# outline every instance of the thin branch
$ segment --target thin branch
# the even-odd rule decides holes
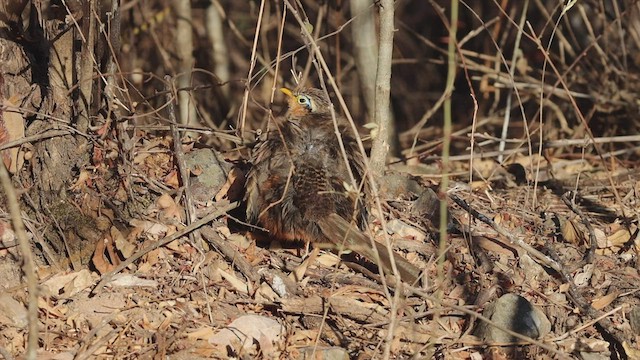
[[[98,293],[106,283],[110,281],[114,275],[120,272],[140,258],[150,252],[172,242],[181,237],[199,228],[223,215],[237,207],[239,203],[231,203],[214,211],[208,215],[181,230],[169,235],[145,248],[140,250],[121,263],[111,271],[103,275],[100,281],[91,292],[93,296]]]
[[[38,320],[38,281],[33,256],[21,214],[21,210],[15,190],[13,186],[8,172],[4,165],[0,164],[0,178],[6,199],[11,218],[13,228],[18,241],[23,263],[23,272],[27,280],[28,298],[28,311],[27,315],[28,321],[28,337],[26,353],[26,359],[31,360],[36,360],[39,339]]]
[[[590,264],[593,263],[596,247],[597,249],[597,241],[593,227],[589,218],[586,214],[583,213],[569,197],[570,193],[567,193],[561,196],[561,198],[567,207],[569,207],[573,212],[579,216],[583,224],[587,229],[589,235],[590,245],[587,253],[585,257],[585,262]],[[575,192],[572,197],[572,199],[575,199]]]

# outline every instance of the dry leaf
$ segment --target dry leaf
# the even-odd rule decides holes
[[[596,241],[598,249],[604,249],[608,248],[607,238],[606,235],[603,230],[599,228],[595,228],[594,230],[594,234],[596,238]]]
[[[143,257],[147,264],[149,264],[151,267],[157,264],[161,259],[165,258],[165,254],[164,254],[166,250],[162,248],[158,248],[160,249],[155,249],[151,251],[150,251]]]
[[[234,245],[237,248],[243,250],[248,249],[253,243],[245,236],[241,234],[236,233],[232,234],[229,233],[228,235],[223,235],[229,243]],[[218,231],[223,230],[224,234],[228,231],[227,227],[222,226],[217,229]]]
[[[78,178],[73,185],[69,187],[69,190],[76,192],[80,191],[81,190],[86,186],[86,182],[90,179],[90,175],[89,171],[85,170],[82,170],[79,175]]]
[[[317,257],[316,262],[326,267],[333,267],[339,264],[341,260],[340,257],[333,253],[327,252],[326,252],[321,255]]]
[[[165,184],[175,189],[179,188],[180,184],[178,173],[175,169],[169,172],[163,179]]]
[[[63,295],[66,297],[70,297],[87,288],[93,284],[94,280],[91,273],[87,268],[79,271],[65,274],[58,274],[53,276],[43,283],[42,286],[43,293],[49,296],[59,296]]]
[[[261,349],[265,355],[269,355],[265,350],[271,349],[272,345],[280,340],[284,331],[284,327],[274,319],[257,315],[245,315],[238,318],[216,334],[209,338],[209,343],[225,347],[240,343],[241,348],[237,349],[239,352],[248,350],[254,341],[258,341]]]
[[[374,123],[367,123],[363,125],[363,127],[369,130],[371,139],[376,139],[379,133],[379,129],[378,124]]]
[[[478,236],[474,238],[475,243],[479,245],[482,249],[499,254],[504,255],[510,258],[515,258],[514,251],[513,249],[508,247],[504,244],[495,240],[482,236]]]
[[[640,350],[629,345],[627,341],[623,341],[623,347],[627,356],[627,359],[632,360],[640,360]]]
[[[579,245],[585,243],[585,238],[583,232],[579,230],[573,221],[567,218],[562,224],[562,228],[561,230],[563,238],[568,242],[574,245]]]
[[[319,248],[314,248],[307,258],[289,275],[289,278],[295,281],[301,280],[306,272],[310,264],[314,262],[319,253]]]
[[[498,166],[493,159],[482,159],[473,161],[473,170],[478,173],[479,173],[482,178],[486,179],[490,178],[492,174],[496,171],[496,166]]]
[[[190,332],[187,333],[187,338],[188,338],[192,340],[206,340],[210,338],[214,335],[214,329],[210,327],[206,326],[204,326],[194,331]]]
[[[165,209],[167,208],[174,207],[176,204],[172,197],[168,194],[165,193],[160,196],[156,201],[157,206],[161,209]]]
[[[246,294],[248,293],[248,285],[244,282],[235,276],[221,269],[217,269],[219,270],[221,276],[230,283],[235,290]]]
[[[618,297],[619,293],[618,291],[614,291],[614,292],[608,294],[602,297],[596,299],[592,301],[592,306],[597,310],[601,310],[603,309],[609,305]]]
[[[286,295],[288,294],[286,287],[281,279],[278,281],[274,278],[273,288],[266,283],[262,283],[255,293],[254,297],[256,301],[265,301],[272,302],[278,300],[282,297],[278,293]],[[274,291],[274,288],[279,291]]]
[[[159,238],[163,237],[168,233],[169,229],[167,225],[162,224],[150,221],[133,219],[129,222],[135,229],[131,232],[133,233],[135,232],[134,238],[144,233],[153,237],[154,238]],[[131,240],[131,233],[129,237]]]
[[[202,174],[203,172],[202,166],[200,165],[195,165],[191,170],[190,168],[190,173],[194,176],[196,177]]]
[[[113,269],[113,265],[108,262],[105,258],[104,253],[106,249],[106,245],[107,239],[101,239],[103,240],[97,241],[93,256],[92,261],[97,271],[101,274],[105,274]]]
[[[593,274],[594,267],[593,264],[588,264],[584,266],[582,271],[578,272],[574,277],[574,284],[579,287],[587,286]]]
[[[620,229],[608,237],[607,238],[607,247],[621,246],[628,242],[631,238],[631,233],[626,229]]]
[[[568,292],[569,288],[570,288],[570,284],[566,283],[564,283],[560,285],[557,292],[564,293]]]
[[[157,281],[148,279],[144,279],[130,274],[116,274],[113,278],[108,284],[112,286],[121,287],[148,287],[157,288],[159,285]]]
[[[178,204],[174,200],[169,194],[163,194],[157,199],[156,203],[158,207],[162,210],[161,215],[163,219],[175,219],[179,221],[183,221],[183,208]]]
[[[218,202],[222,200],[226,197],[227,198],[229,198],[228,193],[233,184],[235,183],[238,176],[239,171],[235,168],[233,168],[229,173],[225,182],[222,187],[214,197],[214,199]]]
[[[527,71],[531,69],[528,64],[527,58],[523,56],[522,57],[521,50],[519,50],[520,53],[516,62],[516,68],[520,74],[525,75],[529,72]]]
[[[68,307],[61,304],[60,303],[56,306],[54,306],[46,300],[44,296],[38,296],[38,308],[43,310],[50,318],[52,317],[63,318],[68,312]]]
[[[112,239],[114,239],[114,243],[116,248],[124,257],[125,259],[130,257],[135,251],[136,247],[126,239],[118,229],[114,226],[112,226],[110,231]]]
[[[403,238],[408,238],[413,239],[419,242],[422,242],[426,240],[426,236],[423,232],[419,230],[414,227],[407,224],[401,220],[398,219],[394,219],[387,222],[387,231],[393,234],[396,234]]]

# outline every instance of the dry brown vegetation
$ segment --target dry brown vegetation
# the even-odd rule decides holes
[[[640,4],[637,0],[517,1],[461,1],[459,7],[454,55],[449,50],[452,1],[395,1],[389,112],[375,107],[375,97],[380,13],[389,2],[330,1],[6,0],[0,4],[0,143],[3,159],[0,234],[0,356],[8,358],[76,359],[101,358],[324,358],[443,358],[448,359],[513,358],[640,359],[640,253],[637,170],[640,121]],[[373,114],[392,115],[387,176],[379,179],[380,204],[373,206],[369,232],[376,240],[393,242],[395,250],[424,271],[423,284],[402,284],[379,277],[374,267],[357,256],[293,243],[281,244],[244,222],[242,204],[246,160],[259,130],[283,113],[284,100],[277,88],[299,85],[327,88],[339,113],[352,115],[368,150],[377,132]],[[517,316],[535,324],[533,334],[511,325],[526,336],[488,337],[492,306],[513,315],[521,313],[496,301],[506,294],[517,294],[529,311]],[[438,199],[448,203],[448,222],[438,223]],[[455,56],[454,87],[447,88],[447,63]],[[452,126],[450,157],[443,156],[447,122]],[[244,348],[233,330],[251,333]],[[449,186],[440,187],[446,174]]]

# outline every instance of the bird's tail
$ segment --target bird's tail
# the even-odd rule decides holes
[[[386,274],[393,274],[389,252],[385,245],[374,241],[378,257],[371,247],[372,241],[353,224],[348,222],[337,214],[332,214],[317,223],[323,234],[330,242],[356,252],[382,268]],[[410,284],[415,284],[419,278],[420,274],[420,270],[398,254],[393,251],[393,257],[401,279]]]

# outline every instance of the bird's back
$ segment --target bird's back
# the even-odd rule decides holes
[[[350,184],[347,167],[344,160],[335,133],[324,126],[308,126],[303,128],[301,142],[296,147],[300,153],[295,162],[294,183],[294,188],[298,190],[297,201],[303,213],[310,218],[316,218],[325,217],[332,213],[336,213],[345,218],[351,218],[354,211],[354,204],[353,199],[345,188],[345,184]]]
[[[272,131],[267,138],[256,150],[253,157],[253,166],[248,177],[248,213],[250,220],[259,220],[262,225],[276,235],[315,241],[309,237],[320,236],[317,221],[334,213],[349,221],[362,215],[362,206],[356,195],[345,188],[345,184],[351,184],[351,179],[336,137],[331,119],[317,119],[309,118],[302,122],[283,121],[279,131]],[[363,161],[352,137],[342,135],[356,181],[360,181],[363,176]]]

